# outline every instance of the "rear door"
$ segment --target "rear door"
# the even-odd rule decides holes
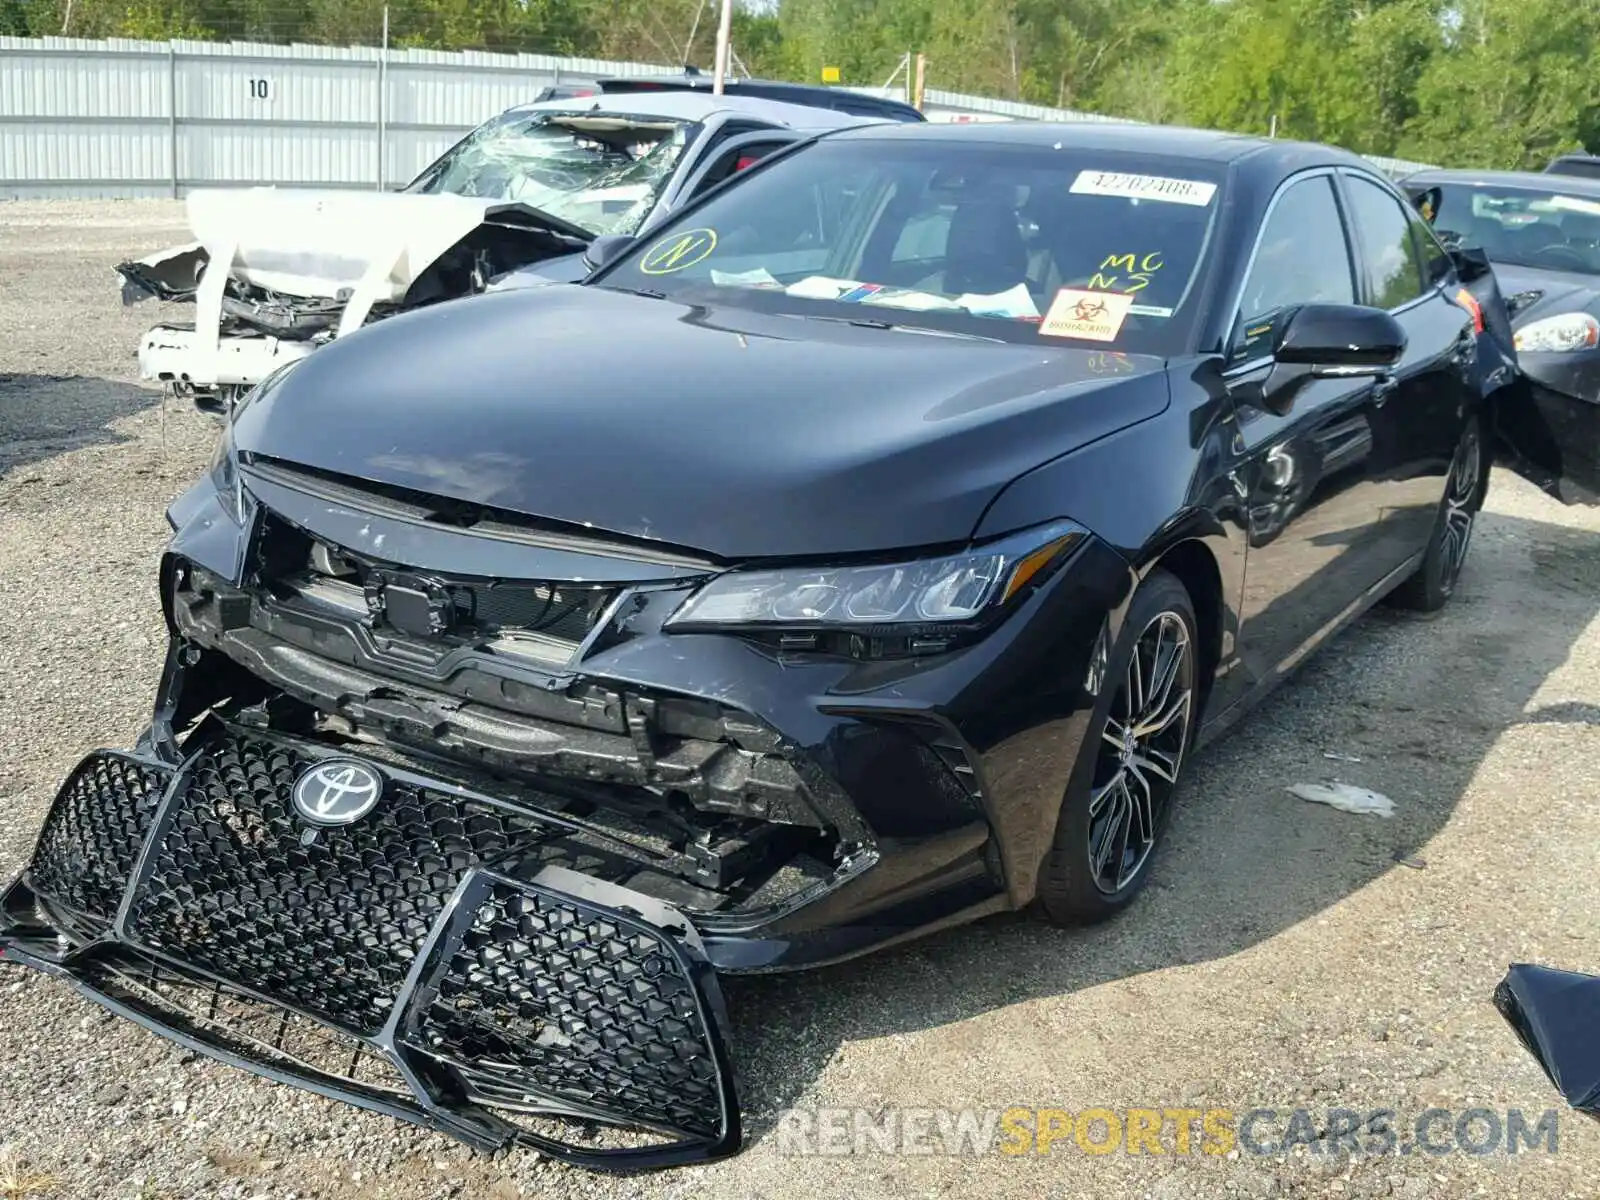
[[[1384,509],[1378,554],[1393,568],[1425,547],[1431,535],[1467,415],[1481,406],[1481,386],[1476,377],[1477,332],[1473,313],[1452,295],[1453,270],[1426,262],[1412,225],[1412,210],[1395,189],[1362,171],[1342,170],[1340,177],[1354,232],[1362,286],[1362,302],[1389,312],[1402,325],[1408,342],[1391,380],[1379,387],[1373,425],[1372,468]]]

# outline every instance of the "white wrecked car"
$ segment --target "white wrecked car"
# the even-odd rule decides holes
[[[664,91],[545,101],[510,110],[474,130],[399,192],[272,188],[206,189],[190,193],[186,207],[194,241],[118,267],[124,304],[152,297],[195,304],[193,322],[163,322],[144,335],[138,352],[142,378],[169,384],[207,410],[226,411],[236,397],[285,362],[302,358],[327,341],[388,315],[484,290],[496,279],[504,286],[573,281],[588,273],[583,250],[599,234],[632,235],[770,152],[829,128],[864,123],[863,118],[821,108],[736,96]]]

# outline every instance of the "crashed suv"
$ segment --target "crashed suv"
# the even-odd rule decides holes
[[[513,109],[472,131],[399,192],[265,188],[199,190],[186,199],[193,241],[119,266],[125,305],[153,297],[195,305],[194,321],[163,321],[143,336],[138,353],[142,378],[171,386],[206,410],[226,411],[243,391],[278,367],[377,319],[490,288],[579,280],[588,270],[582,253],[594,236],[636,234],[741,169],[815,131],[862,123],[863,118],[816,107],[755,98],[666,92],[552,100]]]

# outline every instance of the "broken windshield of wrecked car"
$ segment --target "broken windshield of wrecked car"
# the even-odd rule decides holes
[[[886,139],[822,139],[763,168],[652,234],[594,281],[598,286],[663,294],[671,299],[975,334],[1008,341],[1100,346],[1157,354],[1182,352],[1193,320],[1193,297],[1221,202],[1221,174],[1213,164],[1176,159],[973,144],[956,147]]]
[[[525,203],[597,235],[634,233],[655,205],[697,126],[691,122],[592,112],[511,112],[482,126],[450,150],[407,187],[407,191],[425,194],[445,193]]]

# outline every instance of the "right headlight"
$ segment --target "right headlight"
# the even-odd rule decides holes
[[[1536,320],[1515,331],[1514,344],[1518,352],[1571,352],[1600,347],[1600,320],[1586,312],[1570,312]]]
[[[980,621],[1041,580],[1084,538],[1084,530],[1061,521],[946,556],[882,564],[730,571],[713,579],[691,595],[665,623],[671,630],[702,628],[862,633],[883,636],[942,633]]]

